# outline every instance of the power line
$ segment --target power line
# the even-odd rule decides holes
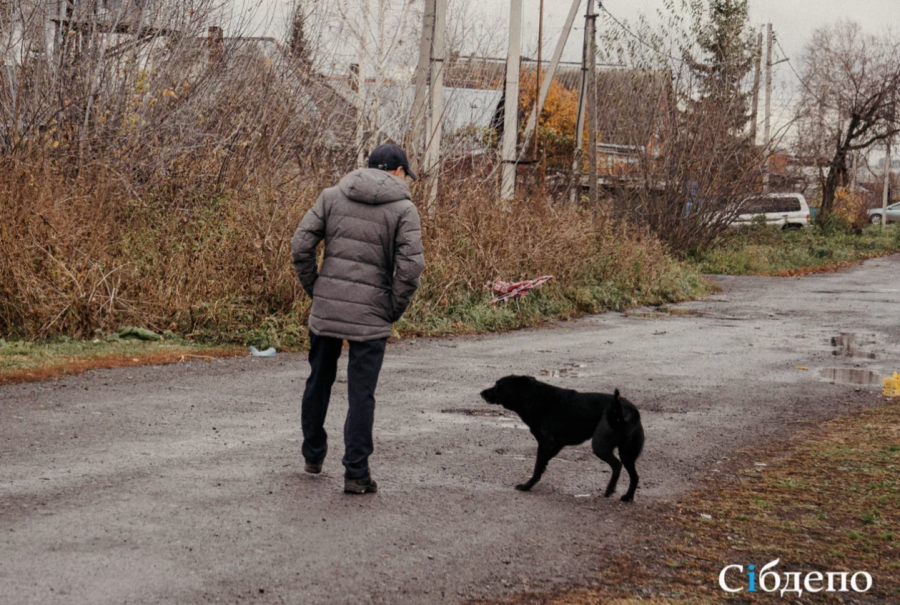
[[[600,8],[611,20],[632,37],[642,44],[656,53],[671,60],[692,68],[698,63],[679,58],[669,54],[646,41],[640,36],[627,27],[623,22],[618,19],[603,5],[602,1],[598,0]],[[741,65],[745,61],[724,61],[716,63],[719,65]]]
[[[636,34],[617,18],[604,6],[602,2],[598,2],[600,8],[611,20],[632,37],[643,45],[657,53],[672,60],[682,64],[687,64],[686,60],[672,56],[649,43]]]
[[[783,62],[787,62],[791,70],[800,82],[805,87],[806,85],[802,78],[793,65],[790,58],[787,55],[780,43],[780,41],[776,36],[775,42],[784,58]],[[808,92],[812,94],[812,90]]]
[[[827,103],[820,98],[806,83],[802,77],[795,68],[791,60],[787,55],[780,43],[779,39],[775,36],[775,42],[784,58],[782,62],[786,62],[797,79],[806,91],[821,105],[827,105]]]
[[[598,0],[599,7],[614,23],[642,45],[650,49],[661,56],[666,57],[683,65],[692,66],[689,62],[669,54],[663,51],[652,44],[646,41],[640,36],[632,31],[628,26],[618,19],[604,6],[603,2]],[[773,66],[779,63],[786,62],[795,76],[803,87],[811,95],[822,105],[827,105],[806,83],[797,71],[781,45],[778,37],[773,35],[774,41],[781,53],[783,59],[773,64]]]

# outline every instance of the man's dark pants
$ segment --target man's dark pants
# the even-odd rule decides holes
[[[345,455],[343,461],[345,468],[345,477],[349,479],[361,479],[369,476],[368,458],[373,451],[372,431],[374,422],[375,392],[386,348],[386,339],[361,342],[350,341],[348,376],[349,409],[344,428]],[[311,347],[309,358],[311,369],[303,397],[301,418],[304,440],[301,452],[307,461],[318,462],[325,458],[327,448],[327,437],[324,425],[332,389],[337,373],[337,363],[341,353],[343,343],[341,339],[319,336],[310,333]]]

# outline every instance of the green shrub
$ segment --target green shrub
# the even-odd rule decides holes
[[[740,275],[776,275],[782,273],[797,273],[836,266],[890,253],[900,252],[900,225],[889,225],[885,230],[878,226],[867,227],[859,234],[851,233],[847,223],[841,218],[825,221],[824,226],[796,231],[784,231],[776,227],[747,227],[727,234],[718,240],[710,250],[692,256],[690,260],[699,268],[702,273]]]

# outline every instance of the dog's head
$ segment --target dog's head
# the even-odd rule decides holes
[[[520,411],[520,409],[530,399],[526,396],[530,390],[534,388],[537,383],[535,378],[528,376],[523,376],[511,375],[499,379],[494,386],[481,392],[481,396],[488,404],[500,405],[507,409],[514,411]]]

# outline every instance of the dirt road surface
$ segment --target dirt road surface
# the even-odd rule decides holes
[[[373,471],[382,491],[372,498],[342,495],[341,428],[346,409],[346,374],[340,374],[328,421],[331,451],[321,477],[302,473],[299,396],[309,368],[303,355],[97,372],[76,378],[0,389],[0,604],[290,603],[295,604],[385,603],[390,604],[456,603],[470,597],[552,589],[570,582],[590,582],[608,557],[627,550],[639,528],[634,511],[687,492],[742,447],[781,440],[800,429],[847,411],[879,403],[880,386],[869,383],[900,367],[900,255],[872,261],[845,273],[796,279],[719,278],[722,293],[660,313],[649,309],[606,314],[507,335],[411,341],[390,345],[379,390]],[[512,488],[529,475],[536,447],[532,437],[514,417],[498,415],[478,398],[479,390],[511,372],[531,374],[561,386],[606,392],[618,387],[642,409],[648,444],[638,466],[643,481],[632,506],[598,496],[609,474],[586,446],[564,450],[530,494]]]

